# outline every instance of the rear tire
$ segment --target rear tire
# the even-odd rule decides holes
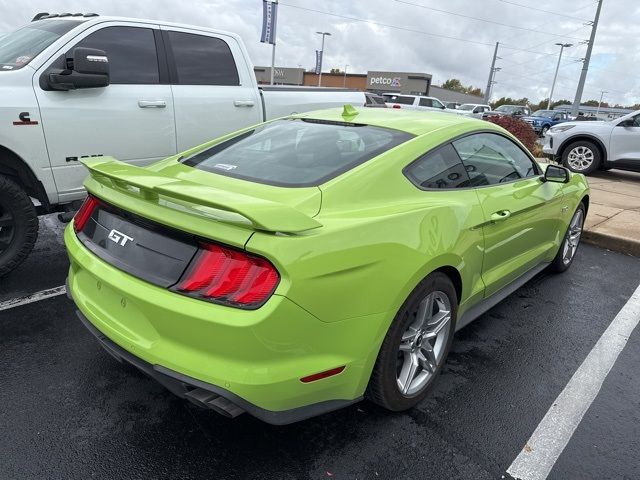
[[[391,411],[402,411],[413,407],[425,398],[431,390],[447,358],[454,335],[458,301],[456,291],[449,277],[440,272],[434,272],[428,276],[415,288],[396,315],[384,339],[365,394],[371,401]]]
[[[599,169],[602,161],[600,150],[596,144],[587,140],[579,140],[572,143],[565,148],[562,155],[562,164],[567,168],[573,172],[588,175]]]
[[[559,273],[566,271],[571,265],[578,249],[586,215],[585,205],[581,203],[576,210],[573,215],[559,249],[555,257],[550,266],[551,271]]]
[[[19,265],[31,252],[38,236],[38,220],[35,208],[30,198],[19,185],[7,177],[0,175],[0,277],[5,276]]]

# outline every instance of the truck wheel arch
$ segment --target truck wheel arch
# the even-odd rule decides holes
[[[0,144],[0,175],[4,175],[14,180],[19,186],[23,188],[28,195],[39,200],[47,211],[50,207],[49,201],[44,188],[42,184],[32,170],[24,160],[12,151]]]
[[[592,142],[596,144],[600,151],[602,161],[601,166],[607,162],[608,158],[608,153],[602,141],[596,137],[592,135],[586,134],[580,134],[568,138],[562,143],[560,147],[557,151],[557,156],[561,159],[565,149],[568,145],[577,141],[584,140]]]

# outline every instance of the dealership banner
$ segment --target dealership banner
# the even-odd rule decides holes
[[[277,8],[278,3],[270,0],[263,0],[263,18],[261,40],[262,43],[269,43],[275,45],[276,41]]]
[[[322,69],[322,60],[323,52],[320,50],[316,50],[316,61],[315,72],[316,74],[320,74]]]

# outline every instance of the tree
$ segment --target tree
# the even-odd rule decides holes
[[[338,68],[331,68],[330,70],[330,74],[342,74],[345,73]]]
[[[525,97],[520,99],[514,99],[510,97],[503,97],[492,103],[492,108],[496,108],[502,105],[525,105],[525,106],[530,104],[529,99]]]
[[[470,94],[471,95],[482,96],[482,92],[480,88],[475,87],[471,86],[464,86],[460,80],[455,78],[451,78],[446,80],[441,86],[442,88],[462,93]]]
[[[442,88],[458,92],[465,93],[465,87],[464,87],[459,79],[451,78],[453,79],[447,79],[441,86]]]

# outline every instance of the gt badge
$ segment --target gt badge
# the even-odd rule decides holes
[[[123,246],[129,241],[133,241],[134,239],[132,237],[128,236],[123,233],[116,230],[117,229],[112,229],[108,235],[108,238],[115,243],[120,245]]]
[[[19,120],[20,121],[14,121],[13,124],[14,126],[21,125],[38,125],[38,121],[31,121],[29,112],[22,112],[18,114]]]

